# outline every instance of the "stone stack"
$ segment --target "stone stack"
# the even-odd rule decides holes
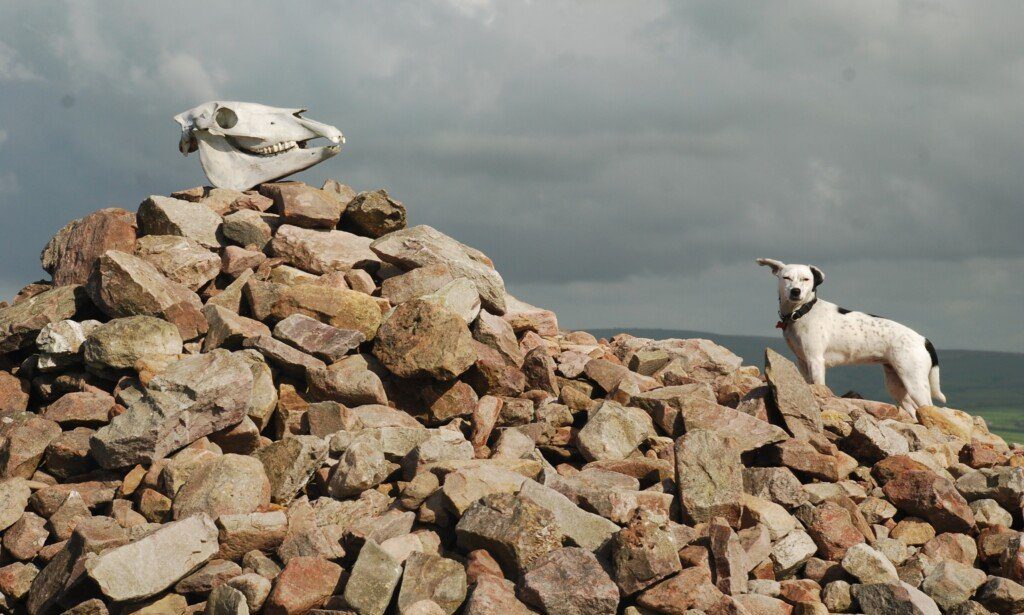
[[[20,613],[385,614],[641,614],[1008,613],[1024,611],[1024,454],[989,432],[983,420],[951,408],[925,407],[914,417],[887,403],[835,397],[826,387],[806,385],[791,362],[768,350],[764,373],[706,339],[650,340],[621,335],[609,340],[559,329],[555,314],[512,297],[488,256],[428,226],[407,227],[405,207],[383,190],[361,193],[331,180],[321,190],[296,182],[270,183],[250,192],[197,188],[146,199],[135,213],[111,207],[71,222],[46,246],[41,261],[53,280],[27,285],[0,314],[0,611]]]

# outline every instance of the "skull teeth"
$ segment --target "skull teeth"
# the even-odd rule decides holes
[[[287,141],[268,146],[252,149],[253,152],[260,155],[270,155],[289,150],[296,147],[297,145],[295,141]]]

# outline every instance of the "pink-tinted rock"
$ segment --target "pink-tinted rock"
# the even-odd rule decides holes
[[[127,253],[112,250],[104,253],[100,258],[87,287],[90,296],[95,304],[112,318],[140,315],[157,316],[170,322],[178,328],[183,340],[192,340],[207,332],[207,323],[202,314],[202,304],[198,296],[188,288],[170,280],[149,263]]]
[[[108,250],[117,250],[128,253],[134,252],[137,232],[135,214],[119,208],[107,208],[73,221],[60,230],[48,243],[41,256],[43,268],[52,274],[55,286],[81,285],[86,283],[98,258]]]
[[[897,508],[909,514],[925,518],[939,531],[957,532],[964,533],[969,532],[975,525],[974,515],[965,499],[960,494],[949,480],[938,476],[931,472],[914,471],[904,473],[886,483],[884,489],[886,496]]]
[[[343,571],[341,567],[334,563],[320,557],[295,557],[290,560],[275,581],[274,586],[264,605],[263,612],[269,615],[300,615],[324,604],[330,596],[336,593]]]
[[[524,575],[519,589],[521,599],[551,615],[615,615],[619,600],[619,590],[592,553],[584,549],[573,547],[556,549],[537,560],[530,570]]]
[[[314,230],[286,224],[280,227],[269,245],[272,255],[286,259],[287,264],[318,275],[338,271],[344,272],[356,268],[360,268],[375,272],[380,266],[380,260],[369,248],[371,239],[336,230]]]

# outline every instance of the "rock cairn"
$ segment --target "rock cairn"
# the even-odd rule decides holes
[[[267,184],[249,192],[198,188],[146,199],[135,213],[111,207],[69,223],[45,248],[41,261],[53,280],[31,284],[0,310],[0,610],[17,613],[279,615],[354,613],[369,615],[643,614],[1008,613],[1024,611],[1024,454],[989,432],[981,419],[950,408],[922,407],[916,419],[886,403],[837,397],[825,387],[805,385],[791,362],[768,350],[764,373],[708,340],[595,339],[591,334],[559,330],[555,314],[512,298],[488,256],[428,226],[407,227],[405,207],[382,190],[360,193],[330,180],[321,190],[296,182]]]

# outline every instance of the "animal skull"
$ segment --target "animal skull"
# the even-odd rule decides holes
[[[211,101],[174,116],[182,131],[179,146],[181,153],[186,156],[198,149],[203,170],[210,181],[216,187],[240,190],[249,189],[260,183],[282,178],[310,167],[337,154],[345,140],[341,132],[335,127],[301,117],[305,109],[292,109],[272,107],[256,103],[217,101]],[[328,139],[333,145],[317,147],[307,147],[309,141],[321,137]]]

